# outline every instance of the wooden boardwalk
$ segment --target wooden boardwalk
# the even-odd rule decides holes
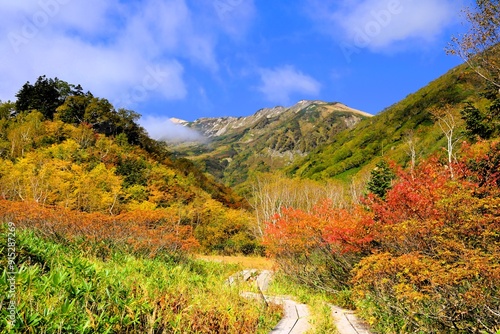
[[[349,310],[343,309],[334,305],[330,305],[332,312],[332,316],[335,320],[335,323],[337,327],[339,334],[370,334],[370,332],[366,324],[365,324],[357,318],[353,311]]]
[[[309,318],[309,311],[307,305],[303,304],[296,303],[295,301],[289,299],[285,299],[278,297],[273,298],[269,298],[269,302],[270,301],[277,304],[282,304],[284,309],[284,316],[281,320],[271,332],[273,334],[300,334],[305,332],[310,329]]]
[[[285,296],[268,296],[264,294],[268,287],[272,276],[272,272],[265,270],[259,272],[255,269],[248,269],[231,276],[228,280],[228,284],[232,285],[239,281],[248,281],[251,277],[255,278],[256,284],[260,293],[243,292],[242,296],[250,298],[260,299],[268,303],[283,305],[284,312],[284,316],[276,326],[269,334],[300,334],[305,333],[312,328],[309,323],[310,315],[307,305],[298,303]],[[356,316],[353,311],[345,310],[334,305],[330,305],[337,329],[339,334],[370,334],[368,327],[361,321]]]

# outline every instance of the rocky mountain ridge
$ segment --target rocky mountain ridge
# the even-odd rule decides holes
[[[372,115],[349,107],[339,102],[327,102],[315,100],[302,100],[290,107],[277,106],[272,108],[265,108],[258,110],[255,114],[248,116],[236,117],[232,116],[213,118],[202,118],[198,119],[193,122],[189,122],[177,119],[171,119],[174,123],[186,126],[196,130],[206,137],[211,138],[220,137],[232,132],[247,128],[253,128],[266,123],[265,125],[277,120],[284,114],[294,115],[306,109],[311,106],[316,106],[331,107],[336,111],[342,111],[360,115],[366,117],[371,117]]]
[[[207,144],[186,144],[171,148],[180,156],[187,157],[196,162],[209,173],[231,185],[235,185],[245,181],[250,171],[265,172],[281,168],[289,164],[320,146],[328,143],[341,131],[351,128],[362,120],[373,116],[338,102],[330,102],[303,100],[288,108],[280,106],[260,109],[255,114],[244,117],[201,118],[193,122],[175,120],[176,124],[181,124],[197,131],[210,140]]]

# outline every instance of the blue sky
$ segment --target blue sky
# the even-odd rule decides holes
[[[375,114],[425,85],[461,62],[459,58],[445,55],[444,49],[451,37],[462,29],[459,12],[470,0],[298,0],[292,1],[232,0],[27,0],[25,1],[1,1],[0,42],[0,101],[13,100],[15,94],[26,81],[34,82],[39,75],[54,77],[82,86],[96,95],[110,100],[115,106],[132,109],[143,115],[141,122],[152,133],[165,131],[167,118],[174,117],[189,120],[205,117],[250,115],[261,108],[279,105],[290,106],[303,99],[312,99],[341,102],[351,107]]]

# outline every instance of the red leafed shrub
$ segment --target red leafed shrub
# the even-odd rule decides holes
[[[48,237],[66,240],[80,240],[92,247],[99,245],[98,253],[106,252],[111,246],[128,247],[137,253],[153,256],[163,251],[170,253],[181,253],[193,250],[199,246],[193,235],[192,227],[178,224],[178,217],[162,210],[140,211],[134,211],[114,216],[105,215],[100,213],[86,213],[69,210],[58,207],[45,207],[35,203],[0,200],[0,220],[14,222],[19,228],[33,228]]]
[[[337,291],[346,287],[354,264],[366,253],[373,238],[372,233],[373,220],[368,212],[358,207],[349,210],[333,208],[331,201],[323,201],[314,207],[311,212],[305,212],[301,210],[289,208],[283,209],[281,213],[276,215],[272,221],[267,223],[264,239],[264,243],[269,254],[275,257],[279,266],[292,277],[303,283],[331,291]]]
[[[404,221],[413,219],[417,219],[421,220],[438,217],[441,213],[434,205],[440,197],[440,193],[435,190],[442,188],[449,180],[449,172],[439,164],[438,160],[434,158],[424,162],[411,174],[399,168],[397,175],[397,181],[387,193],[384,201],[379,198],[371,195],[364,201],[374,213],[379,225],[394,224]]]
[[[367,202],[375,217],[376,240],[373,254],[362,259],[353,272],[353,295],[360,309],[381,332],[494,332],[500,330],[500,228],[500,200],[498,184],[500,144],[488,144],[487,149],[483,146],[466,148],[463,157],[455,166],[453,179],[446,167],[434,159],[424,162],[412,174],[400,171],[398,180],[387,194],[385,202],[371,197]]]

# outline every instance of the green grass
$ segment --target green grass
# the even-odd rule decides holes
[[[359,167],[351,169],[350,169],[340,174],[336,175],[333,179],[341,181],[344,184],[348,184],[350,183],[354,175],[355,175],[362,169]]]
[[[253,256],[233,255],[229,256],[217,255],[197,255],[196,258],[207,261],[223,263],[237,265],[243,268],[253,268],[261,270],[267,269],[268,270],[272,270],[275,265],[273,260],[269,258],[258,256]]]
[[[0,332],[5,333],[172,333],[268,333],[281,317],[281,310],[267,307],[257,302],[240,297],[240,291],[225,284],[226,278],[240,269],[237,265],[218,263],[189,259],[177,259],[166,256],[148,259],[117,251],[105,260],[83,253],[81,248],[72,244],[64,245],[38,237],[33,231],[16,231],[16,290],[14,296],[17,314],[12,327],[7,322],[8,311],[6,307],[10,301],[5,293],[0,296],[2,307],[0,311]],[[1,265],[4,269],[0,278],[0,290],[8,291],[7,252],[7,226],[2,224],[0,236]]]

